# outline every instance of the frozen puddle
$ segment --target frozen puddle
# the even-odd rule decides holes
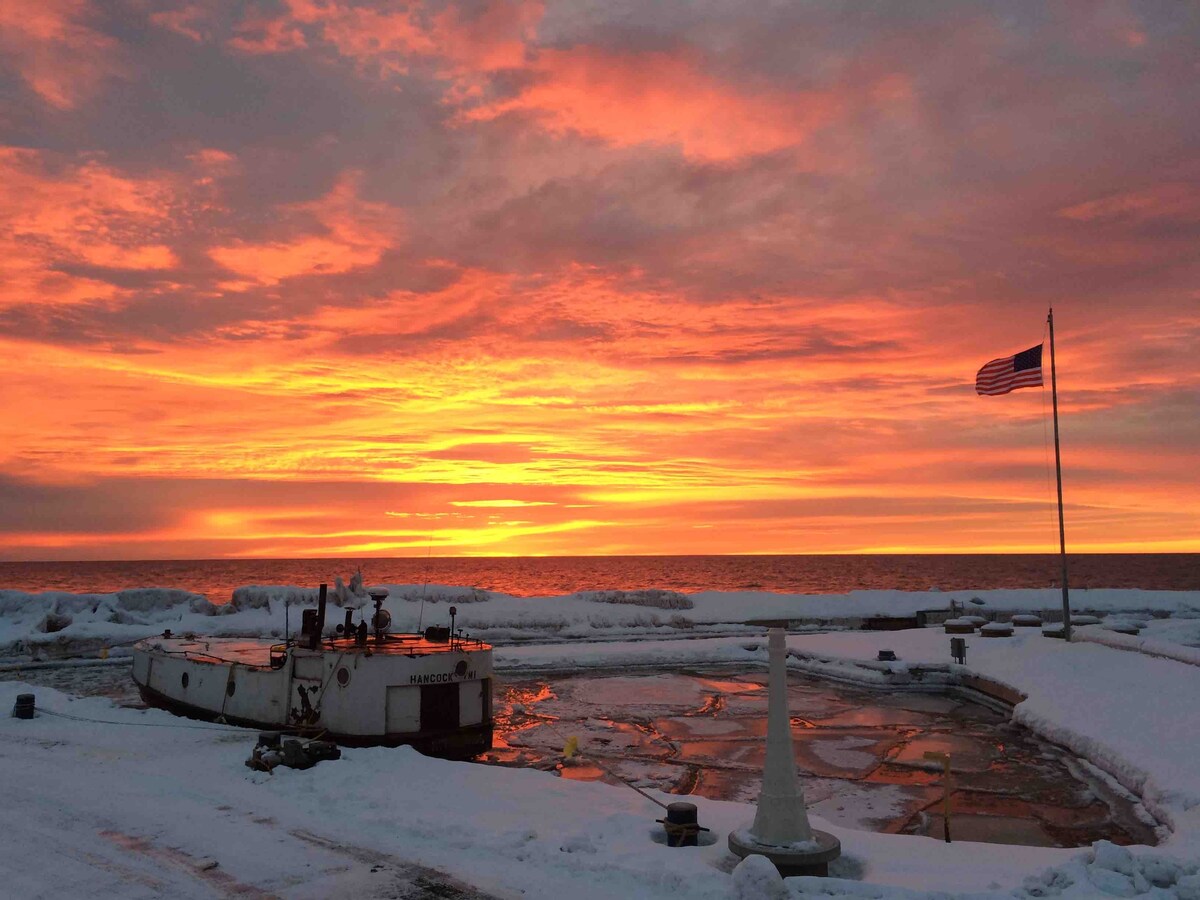
[[[941,764],[925,759],[925,752],[950,753],[952,774],[951,835],[955,839],[1046,846],[1084,846],[1102,838],[1123,844],[1156,842],[1153,827],[1135,799],[1106,783],[1060,748],[1040,740],[984,706],[939,695],[871,692],[790,674],[789,689],[796,757],[812,812],[845,827],[943,837]],[[734,675],[706,671],[639,675],[586,675],[501,682],[496,691],[497,741],[485,762],[556,770],[563,778],[615,781],[612,772],[640,787],[749,802],[756,800],[763,758],[766,715],[765,673]],[[578,739],[579,755],[564,761],[563,747],[570,738]]]

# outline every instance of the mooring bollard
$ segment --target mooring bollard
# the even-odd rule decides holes
[[[12,717],[23,719],[30,719],[34,718],[35,710],[35,695],[31,693],[25,693],[17,695],[13,710]]]
[[[665,818],[656,820],[663,825],[667,835],[667,844],[671,847],[690,847],[697,846],[699,832],[710,830],[698,825],[698,814],[696,805],[688,802],[673,802],[668,805]]]

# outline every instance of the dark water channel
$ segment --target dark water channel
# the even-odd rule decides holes
[[[945,695],[873,692],[790,674],[789,697],[796,757],[810,811],[838,825],[882,832],[943,836],[941,765],[923,758],[928,750],[951,753],[951,823],[953,839],[1045,846],[1084,846],[1102,838],[1118,843],[1157,843],[1152,822],[1134,798],[1059,747],[1040,740],[986,706]],[[496,694],[497,742],[489,763],[556,770],[562,777],[617,782],[612,772],[640,787],[751,803],[757,799],[765,747],[767,693],[765,673],[736,673],[707,670],[655,674],[583,675],[501,681]],[[579,754],[564,761],[563,746],[572,736],[578,740]]]

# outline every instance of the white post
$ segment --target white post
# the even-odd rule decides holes
[[[768,727],[762,788],[755,818],[749,833],[758,841],[765,845],[784,846],[813,840],[813,834],[808,818],[802,790],[797,775],[787,697],[786,649],[784,628],[771,628],[769,634],[769,686]]]

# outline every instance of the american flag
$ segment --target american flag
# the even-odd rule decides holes
[[[1001,395],[1016,389],[1043,385],[1042,368],[1042,345],[1040,344],[1011,356],[993,360],[984,365],[976,375],[976,392],[981,395]]]

